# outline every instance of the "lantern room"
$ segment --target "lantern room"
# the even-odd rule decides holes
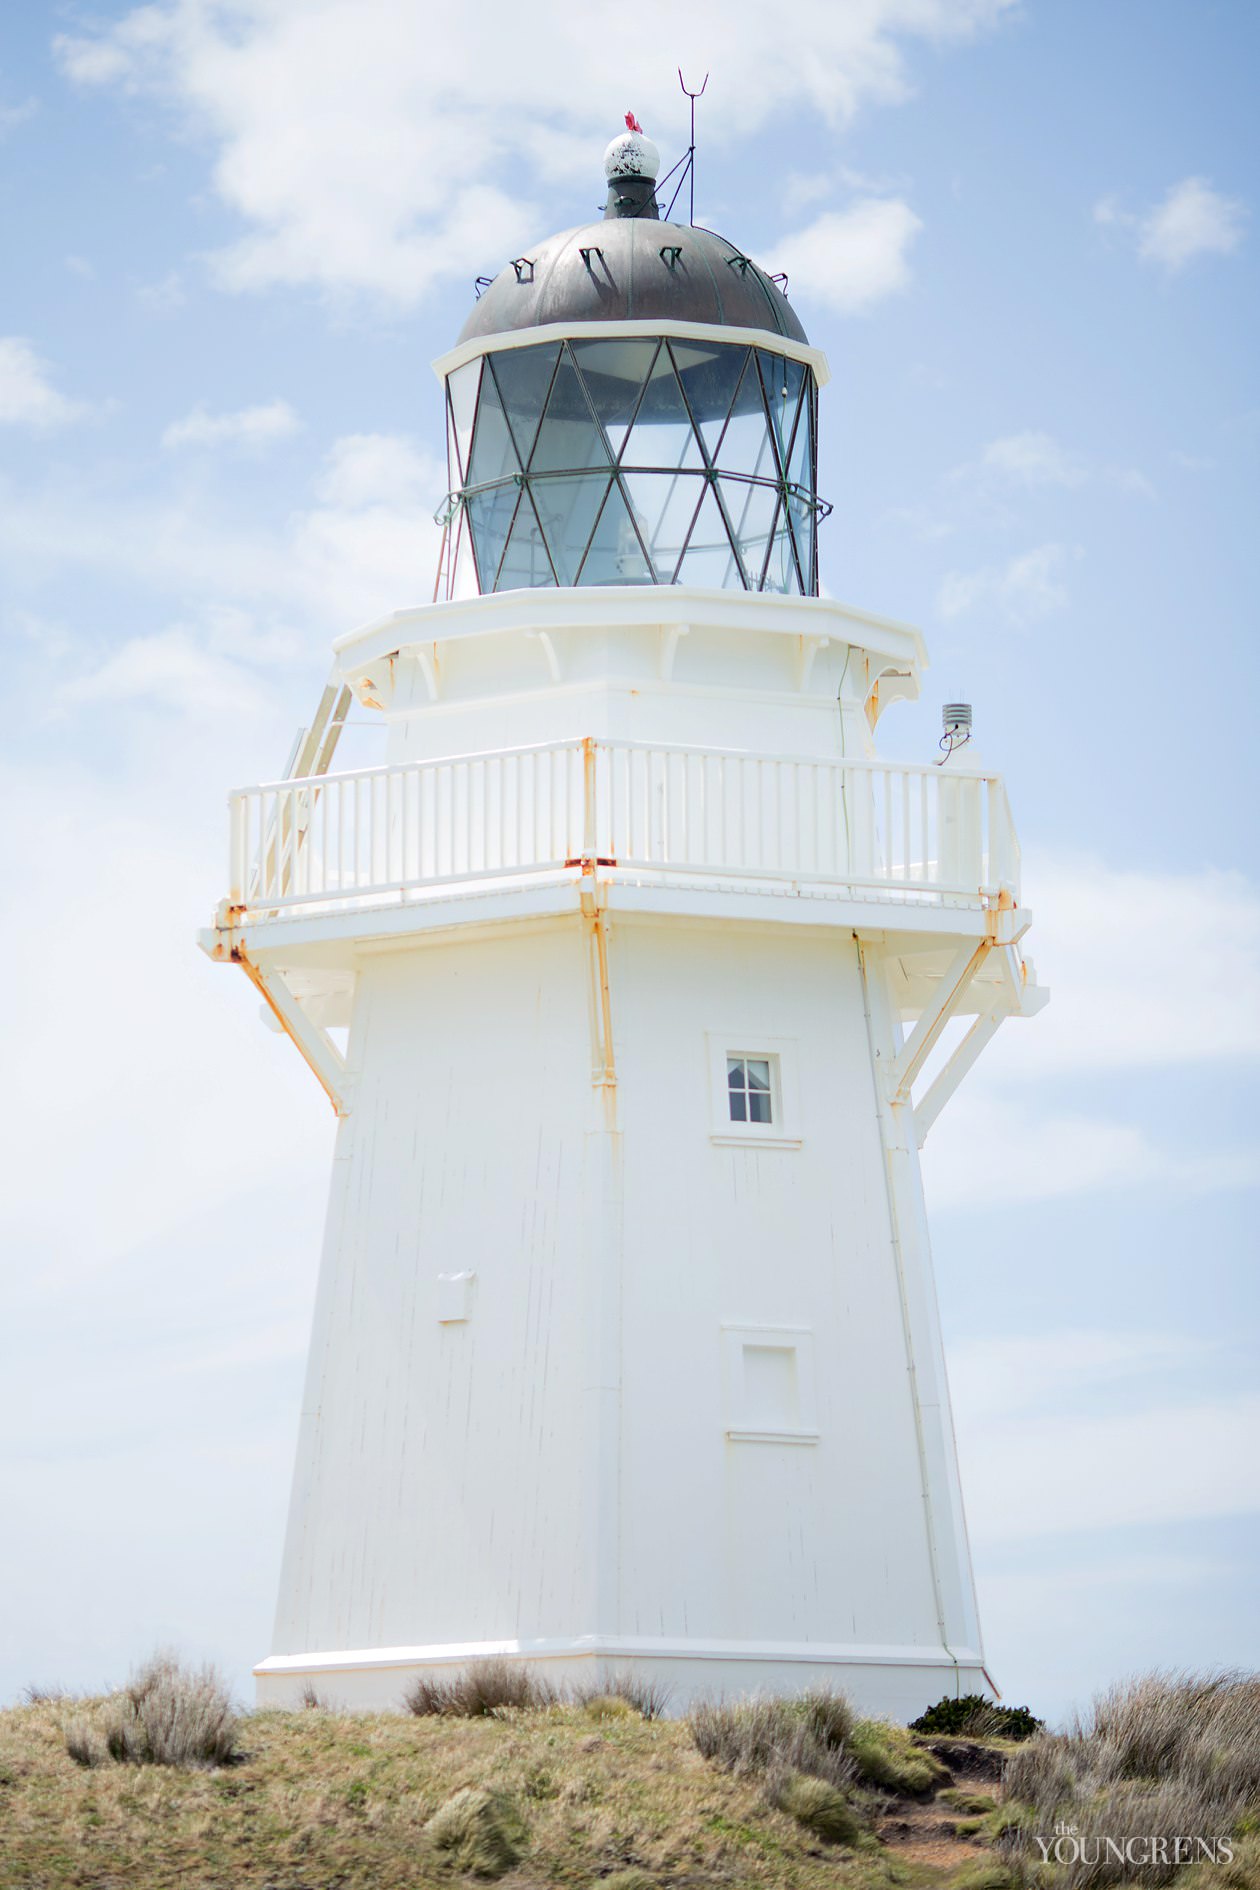
[[[726,239],[701,228],[661,220],[655,196],[656,147],[630,133],[611,144],[604,160],[610,187],[604,221],[551,237],[484,285],[455,351],[437,364],[445,389],[449,473],[438,596],[450,599],[524,588],[680,585],[803,596],[817,596],[817,525],[830,509],[817,496],[817,390],[827,373],[777,282]]]

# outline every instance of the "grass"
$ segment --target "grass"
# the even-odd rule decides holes
[[[353,1890],[450,1890],[467,1880],[459,1840],[444,1848],[431,1822],[463,1792],[487,1793],[518,1860],[501,1880],[509,1890],[663,1890],[923,1890],[946,1883],[947,1873],[892,1859],[870,1838],[859,1851],[844,1850],[765,1797],[764,1779],[726,1771],[703,1758],[685,1721],[642,1718],[638,1711],[596,1719],[578,1702],[474,1717],[349,1714],[327,1708],[245,1713],[238,1727],[239,1761],[219,1770],[111,1763],[78,1765],[65,1750],[66,1718],[103,1711],[108,1701],[48,1701],[0,1711],[0,1883],[8,1890]]]
[[[623,1689],[523,1706],[503,1698],[495,1676],[478,1675],[462,1710],[353,1716],[312,1698],[304,1711],[234,1714],[213,1676],[164,1660],[149,1663],[122,1692],[94,1700],[47,1690],[0,1714],[0,1885],[10,1890],[448,1890],[460,1883],[500,1880],[518,1890],[1010,1890],[1099,1890],[1111,1884],[1175,1885],[1175,1890],[1260,1890],[1260,1691],[1253,1677],[1154,1677],[1112,1690],[1066,1732],[982,1749],[1005,1758],[1005,1787],[978,1791],[977,1745],[958,1740],[965,1759],[951,1782],[918,1734],[857,1716],[836,1694],[726,1703],[697,1710],[689,1721],[653,1718]],[[1125,1837],[1233,1836],[1233,1862],[1149,1868],[1143,1863],[1042,1864],[1031,1841],[1061,1820],[1123,1842]]]
[[[1071,1825],[1087,1842],[1080,1862],[1070,1858],[1041,1878],[1058,1890],[1087,1890],[1118,1883],[1150,1885],[1193,1883],[1177,1863],[1175,1840],[1248,1839],[1260,1815],[1260,1676],[1222,1673],[1201,1676],[1153,1674],[1112,1688],[1095,1700],[1092,1710],[1059,1735],[1042,1734],[1017,1749],[1005,1763],[999,1844],[1011,1859],[1024,1862],[1035,1853],[1030,1840],[1033,1833],[1051,1834],[1057,1824]],[[1143,1853],[1137,1860],[1114,1857],[1111,1847],[1133,1844]],[[1260,1882],[1258,1870],[1248,1880],[1249,1888]],[[1212,1882],[1228,1883],[1223,1871]]]
[[[583,1706],[592,1718],[605,1718],[623,1714],[651,1720],[664,1715],[670,1698],[668,1687],[629,1673],[616,1673],[602,1681],[571,1689],[559,1689],[526,1667],[497,1656],[473,1661],[453,1676],[421,1675],[404,1696],[404,1705],[417,1717],[487,1717],[506,1711],[540,1711],[565,1702]],[[318,1703],[315,1699],[303,1699],[306,1705]]]

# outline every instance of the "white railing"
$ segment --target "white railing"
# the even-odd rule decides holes
[[[1001,778],[949,768],[778,756],[587,740],[292,780],[240,790],[231,795],[230,904],[257,912],[409,899],[461,882],[554,872],[592,860],[632,872],[833,884],[869,895],[968,904],[1019,884],[1018,849]]]

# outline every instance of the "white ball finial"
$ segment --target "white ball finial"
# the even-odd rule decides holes
[[[605,175],[609,181],[624,177],[640,177],[654,181],[658,177],[660,168],[660,154],[654,142],[640,131],[627,130],[613,139],[607,147],[604,158]]]

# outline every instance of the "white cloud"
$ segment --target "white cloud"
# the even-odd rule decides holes
[[[1077,1530],[1184,1521],[1260,1510],[1260,1460],[1243,1463],[1237,1440],[1254,1434],[1260,1415],[1260,1393],[1202,1395],[1195,1385],[1215,1367],[1211,1345],[1176,1333],[1065,1328],[1041,1333],[963,1339],[950,1348],[951,1394],[967,1476],[971,1530],[981,1544],[1059,1535]]]
[[[1049,1006],[1032,1020],[1007,1022],[933,1128],[922,1153],[925,1182],[933,1208],[968,1210],[1105,1190],[1139,1189],[1166,1198],[1260,1185],[1260,1149],[1243,1124],[1217,1133],[1206,1147],[1184,1145],[1184,1128],[1161,1141],[1136,1124],[1089,1101],[1089,1084],[1097,1076],[1260,1062],[1260,889],[1236,872],[1144,873],[1111,870],[1096,859],[1034,857],[1025,865],[1024,890],[1036,916],[1025,944],[1052,996]],[[1074,1079],[1073,1104],[1046,1099],[1047,1083],[1062,1076]],[[923,1078],[925,1086],[952,1046],[945,1042]]]
[[[212,717],[254,712],[261,706],[261,694],[255,678],[239,664],[204,647],[203,639],[192,626],[178,625],[158,633],[129,639],[93,672],[71,681],[62,692],[64,701],[75,703],[145,701]]]
[[[39,109],[39,101],[33,96],[16,105],[0,106],[0,137],[4,137],[34,117]]]
[[[950,1346],[950,1371],[955,1409],[970,1424],[1026,1412],[1039,1406],[1060,1406],[1097,1387],[1129,1386],[1144,1375],[1165,1381],[1169,1372],[1206,1357],[1210,1347],[1179,1334],[1118,1329],[1066,1328],[1052,1331],[964,1337]]]
[[[960,1448],[967,1470],[970,1529],[979,1544],[1138,1524],[1164,1524],[1251,1513],[1260,1508],[1260,1455],[1238,1447],[1260,1429],[1260,1394],[1162,1404],[1100,1415],[1077,1414],[1064,1407],[1043,1416],[959,1424]]]
[[[1140,214],[1125,210],[1114,196],[1103,197],[1094,207],[1094,219],[1100,226],[1122,230],[1136,243],[1138,256],[1172,274],[1178,273],[1197,257],[1212,254],[1226,255],[1235,252],[1241,244],[1249,211],[1244,201],[1218,193],[1205,178],[1192,175],[1170,186],[1162,199]]]
[[[292,407],[281,399],[232,412],[213,414],[200,404],[184,418],[167,426],[161,441],[166,447],[236,445],[248,447],[260,447],[290,436],[299,429],[300,422]]]
[[[1140,221],[1139,255],[1175,274],[1197,256],[1207,254],[1230,254],[1240,246],[1247,211],[1241,201],[1217,194],[1203,178],[1190,177],[1171,187],[1163,200]]]
[[[1080,459],[1044,432],[1028,430],[992,441],[983,450],[980,461],[982,469],[998,474],[1021,485],[1074,487],[1083,483],[1088,474]]]
[[[1212,870],[1158,873],[1113,869],[1096,858],[1034,855],[1025,862],[1024,892],[1036,915],[1026,942],[1054,995],[1051,1005],[1031,1023],[1005,1025],[999,1039],[1003,1077],[1035,1082],[1052,1072],[1168,1068],[1260,1060],[1260,890],[1241,873]]]
[[[1113,466],[1092,466],[1078,453],[1072,451],[1043,430],[1029,429],[990,441],[976,458],[957,466],[947,475],[946,484],[973,499],[989,501],[999,489],[1014,486],[1029,489],[1076,489],[1091,483],[1106,483],[1123,492],[1147,498],[1155,497],[1155,489],[1146,475],[1135,469]]]
[[[0,550],[15,581],[34,584],[71,564],[146,590],[170,602],[183,634],[195,616],[196,634],[211,653],[237,660],[284,660],[294,654],[294,634],[285,626],[301,622],[304,647],[324,649],[325,639],[371,617],[431,597],[440,536],[431,516],[447,486],[445,464],[398,436],[350,436],[332,445],[306,506],[273,523],[247,514],[232,496],[218,498],[201,485],[186,495],[177,484],[159,497],[139,498],[64,484],[0,490]],[[162,644],[157,654],[170,680],[179,646]],[[137,651],[117,682],[137,680]],[[233,612],[248,630],[232,633]]]
[[[666,150],[685,142],[685,103],[666,78],[674,64],[703,71],[711,61],[715,16],[646,0],[610,62],[607,31],[624,23],[612,7],[575,17],[566,0],[541,0],[529,10],[486,1],[461,15],[459,31],[420,32],[414,10],[386,0],[203,0],[137,7],[93,35],[61,36],[55,46],[63,69],[74,82],[154,95],[171,104],[214,151],[212,188],[245,225],[243,236],[214,259],[218,280],[230,290],[307,283],[414,304],[442,280],[474,274],[538,235],[539,210],[563,178],[586,200],[601,183],[598,158],[630,100]],[[738,144],[776,113],[805,110],[841,124],[867,103],[899,101],[911,92],[905,51],[916,43],[962,41],[996,24],[1015,0],[868,0],[857,6],[803,0],[789,32],[755,0],[732,0],[721,15],[723,109],[705,130],[711,151]],[[905,206],[866,213],[868,223],[886,222],[865,240],[893,272],[912,231]],[[887,219],[901,217],[900,247]]]
[[[29,341],[20,336],[0,337],[0,423],[47,430],[64,425],[80,417],[85,411],[84,406],[67,398],[52,385],[47,365],[38,355]]]
[[[1143,1130],[1130,1123],[1086,1110],[1062,1111],[999,1091],[973,1074],[934,1126],[922,1153],[925,1186],[932,1209],[983,1209],[1108,1190],[1142,1189],[1165,1198],[1260,1185],[1260,1150],[1196,1154],[1157,1145]],[[1002,1028],[1009,1032],[1039,1029],[1048,1011],[1029,1024],[1009,1022]]]
[[[937,605],[942,616],[950,620],[981,607],[994,612],[1009,622],[1020,626],[1036,622],[1066,607],[1070,597],[1063,577],[1068,564],[1082,555],[1081,548],[1049,542],[1010,559],[1004,565],[989,565],[970,572],[951,571],[945,575],[938,592]]]
[[[181,273],[177,270],[170,270],[162,277],[152,282],[140,285],[136,291],[136,299],[149,314],[159,317],[169,316],[184,307],[187,301],[187,295]]]
[[[907,252],[924,225],[904,201],[897,198],[869,198],[841,211],[827,211],[810,226],[776,243],[771,264],[787,273],[791,290],[844,314],[861,314],[889,295],[905,290],[911,279]]]

